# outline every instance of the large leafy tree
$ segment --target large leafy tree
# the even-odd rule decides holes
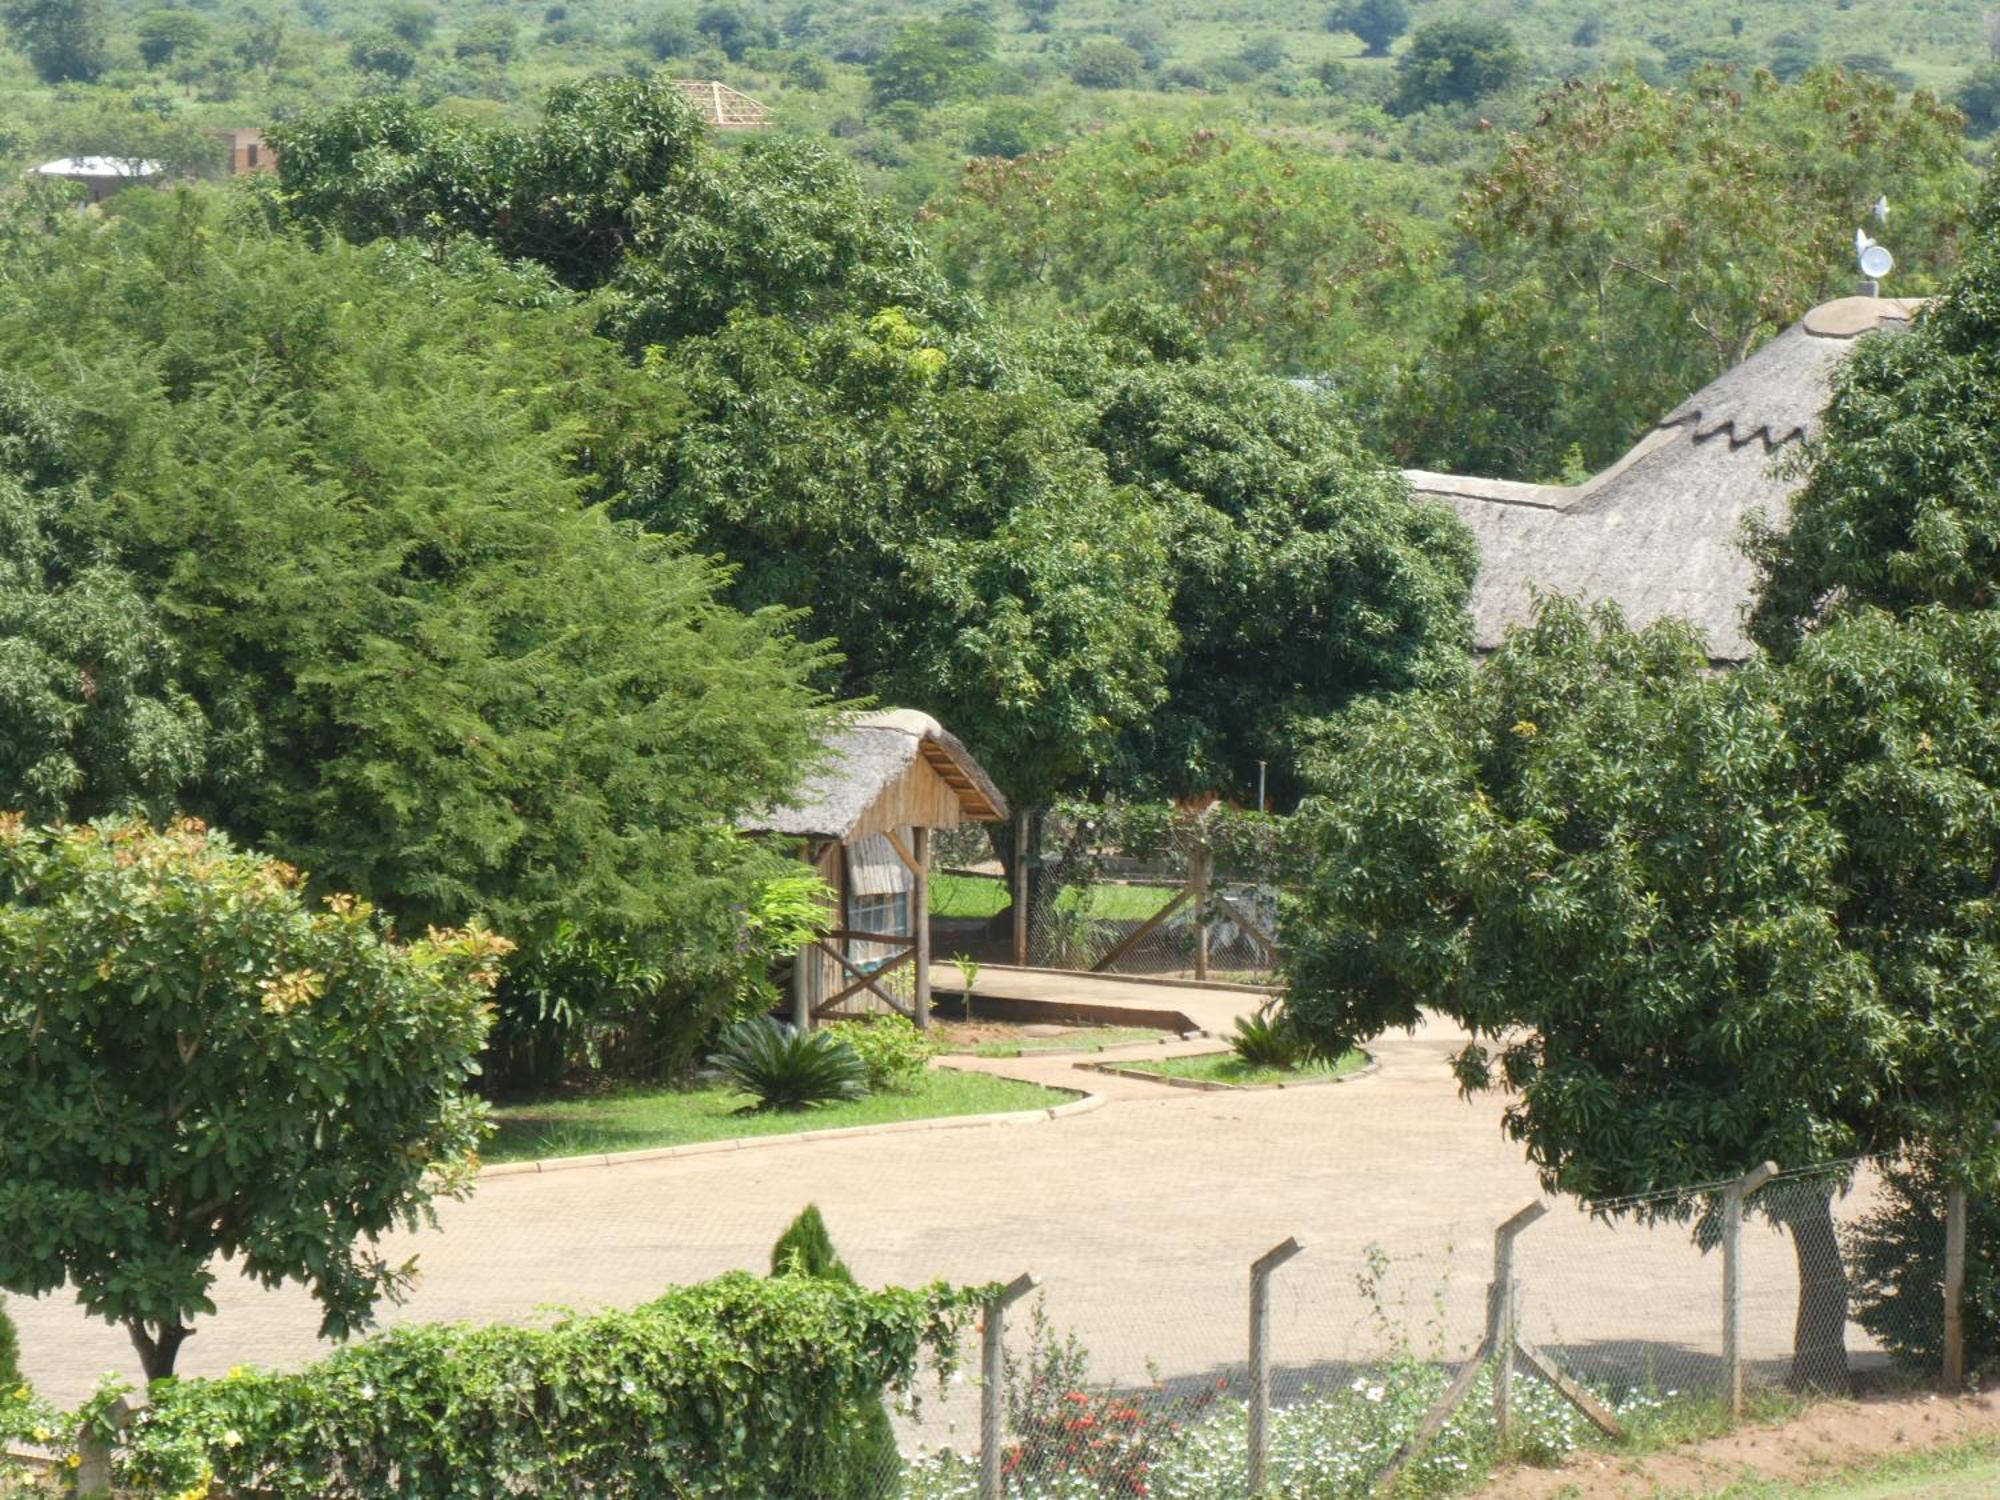
[[[987,343],[890,310],[865,318],[847,313],[806,329],[779,318],[739,318],[714,337],[690,342],[661,374],[672,404],[684,409],[636,471],[627,510],[658,531],[685,534],[742,564],[731,595],[744,607],[783,606],[805,610],[808,630],[839,646],[838,688],[932,711],[963,734],[1012,795],[1033,803],[1105,762],[1121,731],[1154,708],[1173,636],[1159,516],[1140,494],[1108,484],[1100,457],[1078,436],[1075,415],[1054,388],[1018,372]]]
[[[1397,107],[1408,111],[1436,105],[1469,104],[1514,85],[1526,72],[1527,59],[1509,28],[1501,22],[1475,19],[1445,19],[1427,23],[1412,32],[1407,49],[1397,63]]]
[[[60,228],[71,251],[0,290],[0,343],[7,364],[71,405],[77,460],[90,477],[68,519],[118,559],[180,650],[179,681],[208,719],[215,742],[204,775],[182,787],[182,804],[416,925],[482,918],[526,941],[568,924],[653,935],[680,966],[737,970],[744,899],[767,866],[729,830],[732,817],[789,790],[819,722],[804,678],[814,665],[775,614],[748,618],[725,605],[720,569],[591,507],[576,474],[624,407],[651,400],[650,388],[545,278],[507,270],[469,250],[441,269],[391,247],[323,249],[239,229],[225,236],[190,203],[147,202],[162,222]]]
[[[52,84],[96,81],[107,65],[106,22],[101,0],[6,0],[0,7],[0,19],[16,47],[25,54],[41,81]]]
[[[1158,505],[1172,568],[1172,618],[1178,638],[1161,707],[1128,729],[1109,779],[1131,794],[1247,793],[1263,760],[1278,801],[1296,796],[1299,751],[1354,696],[1449,682],[1465,669],[1465,601],[1476,562],[1469,538],[1448,511],[1414,503],[1402,478],[1368,454],[1332,397],[1209,355],[1188,321],[1142,304],[1109,310],[1089,336],[1054,341],[1044,356],[1052,371],[1089,414],[1083,437],[1102,454],[1112,481],[1133,486]]]
[[[1962,155],[1959,117],[1922,91],[1901,102],[1890,84],[1822,68],[1792,84],[1707,70],[1677,89],[1656,89],[1631,72],[1609,80],[1569,83],[1545,96],[1533,126],[1508,136],[1496,159],[1465,191],[1459,221],[1477,249],[1461,324],[1419,372],[1404,400],[1396,451],[1429,467],[1537,479],[1556,478],[1568,457],[1593,470],[1617,457],[1648,424],[1819,302],[1853,290],[1852,235],[1884,192],[1893,200],[1889,237],[1900,261],[1897,290],[1922,292],[1951,267],[1975,180]]]
[[[1922,1142],[1970,1150],[2000,1111],[2000,929],[1991,892],[2000,846],[2000,615],[1934,612],[1904,624],[1864,612],[1813,638],[1785,665],[1761,661],[1721,681],[1708,675],[1700,639],[1671,622],[1638,634],[1559,602],[1459,688],[1356,714],[1347,743],[1327,761],[1314,804],[1315,875],[1297,917],[1290,1008],[1320,1045],[1334,1048],[1439,1009],[1475,1034],[1455,1065],[1463,1088],[1510,1090],[1504,1121],[1552,1188],[1623,1213],[1629,1198],[1736,1175],[1765,1158],[1800,1166]],[[1817,1197],[1786,1212],[1801,1271],[1794,1382],[1843,1386],[1846,1291],[1828,1205]]]
[[[0,1078],[11,1104],[0,1116],[0,1287],[34,1296],[71,1283],[86,1309],[128,1328],[149,1379],[169,1376],[194,1317],[215,1312],[210,1293],[222,1258],[237,1257],[245,1274],[267,1285],[301,1282],[322,1306],[322,1332],[339,1336],[366,1322],[376,1301],[408,1284],[413,1268],[389,1264],[374,1246],[382,1233],[421,1222],[437,1196],[463,1191],[482,1128],[478,1106],[465,1091],[488,1025],[486,995],[507,944],[483,931],[435,932],[406,947],[391,942],[365,904],[341,897],[316,910],[300,893],[298,872],[186,822],[157,833],[142,823],[106,823],[39,833],[14,815],[0,823]]]
[[[1134,297],[1168,303],[1193,320],[1213,348],[1281,372],[1313,376],[1354,393],[1357,411],[1391,386],[1449,312],[1439,281],[1440,243],[1422,226],[1430,185],[1408,168],[1309,151],[1289,143],[1161,123],[1111,128],[1054,150],[1010,160],[984,158],[968,164],[957,193],[928,207],[924,227],[945,272],[1013,320],[1060,327]]]

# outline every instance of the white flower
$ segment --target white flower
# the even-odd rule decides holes
[[[243,1441],[241,1433],[233,1428],[224,1431],[221,1436],[221,1441],[224,1447],[233,1449],[241,1446]]]
[[[1386,1393],[1384,1387],[1377,1385],[1368,1387],[1364,1394],[1366,1400],[1372,1403],[1380,1403],[1384,1398]]]

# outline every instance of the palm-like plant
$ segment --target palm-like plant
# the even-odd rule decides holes
[[[866,1093],[865,1067],[852,1046],[826,1032],[801,1031],[767,1017],[758,1017],[734,1025],[725,1032],[707,1061],[714,1073],[755,1097],[754,1110],[796,1111],[820,1105],[857,1099]]]
[[[1232,1050],[1246,1065],[1286,1069],[1295,1068],[1306,1053],[1304,1040],[1280,1004],[1274,1000],[1265,1002],[1253,1015],[1238,1017],[1231,1043]]]

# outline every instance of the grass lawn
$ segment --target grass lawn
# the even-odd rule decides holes
[[[1926,1452],[1902,1455],[1877,1465],[1868,1465],[1840,1476],[1800,1483],[1763,1480],[1744,1481],[1721,1491],[1715,1500],[1959,1500],[2000,1495],[2000,1445],[1990,1440],[1979,1440]]]
[[[1063,911],[1074,911],[1081,902],[1090,918],[1117,921],[1141,921],[1157,912],[1172,897],[1177,887],[1104,883],[1079,890],[1072,888],[1064,891],[1058,904]],[[1010,893],[998,877],[942,873],[933,873],[930,885],[930,906],[934,917],[987,919],[1010,907]]]
[[[1149,1058],[1120,1061],[1118,1066],[1157,1075],[1231,1084],[1250,1085],[1303,1081],[1348,1076],[1366,1065],[1368,1058],[1364,1052],[1355,1049],[1332,1062],[1311,1061],[1291,1069],[1246,1064],[1231,1051],[1170,1058]]]
[[[483,1156],[490,1163],[573,1155],[591,1155],[747,1136],[763,1136],[927,1118],[1045,1108],[1067,1102],[1074,1096],[1014,1080],[945,1069],[932,1069],[919,1089],[906,1093],[877,1093],[852,1102],[792,1113],[738,1114],[750,1097],[725,1087],[705,1085],[681,1089],[625,1089],[599,1095],[511,1104],[494,1110],[498,1130]]]

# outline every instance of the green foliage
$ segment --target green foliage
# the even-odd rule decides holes
[[[946,273],[980,293],[1006,319],[1064,328],[1135,299],[1166,304],[1188,318],[1211,347],[1287,374],[1323,375],[1347,397],[1348,410],[1363,414],[1400,381],[1397,372],[1449,306],[1439,279],[1440,236],[1423,220],[1443,217],[1416,170],[1229,130],[1155,121],[1113,126],[1050,151],[1012,160],[981,159],[966,164],[957,193],[926,211],[926,230]]]
[[[1964,115],[1971,129],[1980,134],[1991,133],[2000,123],[2000,62],[1986,62],[1972,69],[1951,96],[1952,101]]]
[[[1075,433],[1075,415],[1059,394],[980,340],[892,311],[868,318],[844,314],[804,328],[787,319],[739,317],[714,338],[686,345],[661,373],[684,419],[648,459],[626,506],[654,530],[686,535],[742,564],[733,596],[743,607],[805,607],[809,633],[840,644],[839,691],[923,709],[957,728],[1011,796],[1042,798],[1111,755],[1118,732],[1154,706],[1171,637],[1157,514],[1141,495],[1107,484],[1100,459]]]
[[[498,16],[480,21],[466,28],[453,43],[453,56],[462,59],[486,59],[496,66],[505,67],[514,58],[517,42],[516,26],[510,17]]]
[[[879,107],[903,101],[925,107],[935,105],[973,88],[993,53],[994,35],[985,23],[962,13],[939,20],[916,20],[901,26],[880,58],[869,69],[871,99]]]
[[[183,1380],[161,1388],[115,1460],[121,1483],[168,1495],[212,1479],[217,1490],[262,1493],[276,1500],[354,1500],[391,1494],[421,1500],[518,1493],[681,1495],[696,1497],[786,1495],[808,1500],[843,1500],[825,1481],[867,1458],[874,1431],[840,1420],[867,1401],[879,1410],[884,1389],[910,1387],[926,1354],[944,1367],[978,1295],[944,1288],[868,1290],[806,1275],[760,1279],[740,1272],[681,1289],[634,1311],[568,1318],[547,1329],[422,1325],[391,1330],[296,1374],[241,1373],[217,1380]]]
[[[379,28],[358,34],[349,47],[348,60],[357,71],[375,74],[395,82],[406,80],[415,69],[417,58],[415,50],[405,38],[391,30]]]
[[[1425,465],[1537,479],[1554,478],[1573,444],[1593,470],[1613,460],[1652,422],[1816,303],[1852,290],[1852,235],[1886,184],[1892,184],[1899,291],[1920,292],[1952,264],[1974,177],[1961,154],[1956,117],[1924,93],[1900,103],[1892,86],[1830,70],[1815,70],[1795,85],[1703,72],[1679,90],[1655,89],[1630,72],[1610,81],[1569,83],[1545,97],[1535,128],[1507,136],[1497,160],[1472,183],[1462,203],[1462,224],[1485,258],[1451,345],[1459,353],[1425,370],[1402,401],[1409,419],[1396,450]]]
[[[1847,1230],[1844,1243],[1855,1286],[1855,1320],[1914,1374],[1934,1377],[1942,1361],[1945,1212],[1948,1180],[1935,1153],[1921,1152],[1909,1160],[1885,1168],[1879,1204]],[[1967,1249],[1963,1309],[1967,1368],[1974,1374],[2000,1368],[2000,1200],[1987,1183],[1968,1191]]]
[[[1272,795],[1282,804],[1296,796],[1297,753],[1325,720],[1358,695],[1446,682],[1464,669],[1464,605],[1476,562],[1470,541],[1453,515],[1413,503],[1403,480],[1369,455],[1335,405],[1323,396],[1200,354],[1189,329],[1144,308],[1122,306],[1107,312],[1093,345],[1060,345],[1050,364],[1093,417],[1085,437],[1103,454],[1113,482],[1133,485],[1160,505],[1175,573],[1172,618],[1179,637],[1162,707],[1130,729],[1110,779],[1135,795],[1242,794],[1256,785],[1258,761],[1270,763]]]
[[[210,1292],[223,1256],[266,1285],[298,1280],[322,1306],[322,1332],[337,1337],[366,1322],[378,1297],[396,1294],[412,1277],[372,1248],[381,1233],[423,1221],[435,1196],[463,1190],[482,1129],[479,1107],[464,1091],[488,1027],[486,996],[507,943],[482,931],[440,932],[397,946],[366,904],[339,896],[317,911],[301,896],[299,873],[187,822],[156,834],[140,823],[108,823],[32,832],[16,816],[0,830],[0,1079],[12,1105],[0,1118],[0,1287],[36,1296],[70,1283],[89,1312],[128,1327],[152,1377],[169,1375],[189,1318],[215,1311]]]
[[[27,56],[38,77],[47,85],[94,81],[107,67],[106,20],[101,0],[7,0],[0,4],[0,22],[4,24],[14,45]]]
[[[1927,1141],[1942,1150],[1984,1152],[2000,1103],[2000,1051],[1991,977],[2000,961],[1990,877],[2000,858],[2000,615],[1927,613],[1902,624],[1866,611],[1808,638],[1788,663],[1757,662],[1720,681],[1708,675],[1701,641],[1675,623],[1636,633],[1559,603],[1495,654],[1463,688],[1358,712],[1307,813],[1317,841],[1317,873],[1288,923],[1289,1010],[1323,1054],[1416,1020],[1425,1005],[1455,1017],[1476,1035],[1455,1063],[1463,1087],[1513,1090],[1505,1121],[1551,1187],[1595,1203],[1734,1175],[1765,1159],[1800,1165]],[[1830,1386],[1846,1378],[1807,1345],[1837,1346],[1842,1291],[1803,1288],[1796,1381]],[[1831,1221],[1813,1205],[1791,1222],[1803,1267],[1830,1253]]]
[[[1403,0],[1341,0],[1328,14],[1326,22],[1328,30],[1347,31],[1363,43],[1368,56],[1387,57],[1393,42],[1408,30],[1410,23],[1409,11]]]
[[[2000,514],[1992,499],[2000,460],[2000,385],[2000,193],[1989,188],[1975,218],[1963,268],[1905,337],[1866,340],[1838,370],[1822,429],[1809,450],[1804,484],[1791,501],[1788,530],[1765,533],[1756,548],[1765,577],[1751,632],[1765,648],[1785,655],[1828,615],[1874,606],[1902,615],[1935,603],[1957,611],[1992,609],[2000,576]]]
[[[1509,28],[1496,20],[1448,19],[1426,23],[1411,34],[1409,45],[1397,63],[1397,106],[1405,112],[1437,105],[1469,104],[1510,87],[1524,75],[1528,62]]]
[[[939,1050],[937,1044],[911,1021],[901,1015],[887,1014],[868,1019],[838,1022],[823,1029],[848,1045],[862,1062],[869,1091],[909,1091],[921,1083],[929,1063]]]
[[[136,30],[140,53],[148,68],[156,68],[173,61],[176,57],[201,45],[208,38],[208,25],[193,12],[169,9],[150,12],[140,17]]]
[[[739,838],[732,820],[787,792],[814,739],[818,714],[800,679],[814,664],[772,615],[746,620],[717,599],[725,575],[675,545],[639,535],[588,505],[573,461],[644,387],[546,280],[507,271],[462,245],[438,268],[388,247],[323,249],[253,231],[218,234],[192,205],[148,196],[163,222],[61,229],[71,253],[38,270],[24,262],[0,296],[0,345],[8,364],[72,403],[77,462],[91,481],[65,519],[125,568],[180,652],[179,681],[212,726],[206,775],[179,788],[182,805],[388,910],[409,930],[483,917],[529,943],[569,924],[626,939],[705,1015],[740,989],[751,896],[783,862]]]
[[[1069,77],[1079,86],[1095,90],[1129,89],[1137,86],[1145,61],[1133,48],[1117,40],[1101,38],[1088,41],[1076,49],[1069,66]]]
[[[1229,1039],[1232,1053],[1245,1064],[1254,1067],[1292,1069],[1298,1065],[1306,1053],[1306,1041],[1281,1002],[1267,1001],[1252,1015],[1238,1016],[1233,1034]]]
[[[798,1111],[818,1105],[860,1098],[867,1090],[867,1070],[849,1043],[825,1030],[800,1030],[764,1015],[739,1022],[725,1031],[707,1063],[725,1081],[756,1098],[756,1110]]]
[[[819,1455],[804,1491],[829,1498],[888,1493],[903,1467],[890,1413],[879,1392],[864,1395],[839,1414],[832,1428],[845,1439]],[[772,1275],[814,1278],[850,1287],[856,1280],[836,1252],[818,1206],[808,1204],[772,1249]]]
[[[815,1204],[809,1204],[794,1220],[774,1245],[771,1258],[771,1274],[806,1276],[852,1285],[856,1284],[851,1272],[835,1251],[822,1214]]]
[[[23,1380],[19,1364],[19,1352],[18,1333],[6,1309],[5,1297],[0,1297],[0,1401],[11,1401],[17,1389],[22,1386]]]

